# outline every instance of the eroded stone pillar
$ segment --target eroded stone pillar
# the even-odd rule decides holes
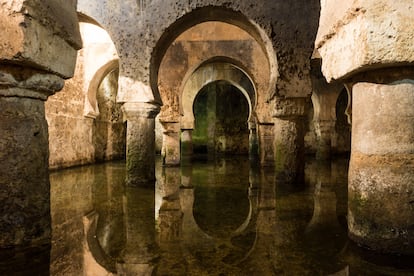
[[[76,50],[80,48],[81,42],[76,14],[76,5],[74,1],[63,1],[39,0],[27,1],[2,1],[0,11],[0,136],[0,248],[14,248],[18,246],[33,247],[45,244],[50,244],[51,232],[50,203],[50,188],[48,166],[49,159],[48,126],[45,117],[44,101],[51,95],[63,88],[64,83],[63,79],[73,76],[76,58]]]
[[[409,254],[414,254],[414,230],[413,226],[414,216],[413,199],[414,167],[413,78],[414,45],[412,41],[414,30],[412,24],[414,17],[412,1],[345,1],[323,0],[321,4],[320,22],[315,46],[322,58],[322,71],[328,81],[339,80],[348,83],[347,90],[352,96],[352,139],[349,175],[348,216],[349,236],[361,245],[382,251]],[[352,94],[349,88],[353,83]]]
[[[181,135],[181,158],[186,161],[190,161],[192,157],[193,153],[193,142],[192,135],[193,129],[183,129]]]
[[[305,126],[304,122],[306,99],[304,98],[291,98],[287,99],[276,99],[276,103],[274,115],[274,153],[276,174],[279,181],[290,183],[303,178],[305,161],[304,158],[304,146]]]
[[[332,135],[334,134],[336,121],[334,120],[318,120],[314,122],[318,145],[317,146],[316,158],[319,160],[325,160],[330,159],[331,155],[332,147]]]
[[[160,109],[158,105],[147,103],[123,103],[123,111],[126,117],[127,123],[127,142],[126,165],[126,185],[135,186],[154,186],[155,176],[155,117],[159,112]]]
[[[413,227],[414,215],[413,201],[414,195],[414,80],[405,79],[387,84],[363,83],[358,83],[353,86],[352,148],[349,172],[348,201],[348,218],[349,234],[352,239],[365,246],[383,251],[412,254],[414,253],[414,231]]]
[[[50,238],[50,189],[48,167],[48,158],[49,154],[48,143],[48,129],[45,117],[44,101],[47,97],[39,94],[37,98],[23,98],[24,92],[29,92],[34,96],[35,92],[16,87],[10,88],[2,86],[0,90],[0,131],[1,135],[0,148],[0,166],[1,170],[0,185],[0,199],[2,203],[0,221],[1,228],[0,247],[8,247],[17,245],[47,243]],[[3,70],[0,74],[0,81],[3,85],[5,74]],[[63,80],[60,80],[60,85],[63,86]]]
[[[258,149],[259,149],[257,133],[256,124],[257,123],[249,122],[249,156],[250,160],[256,160],[258,157]]]
[[[273,131],[274,126],[273,123],[260,123],[259,122],[258,127],[259,153],[260,163],[262,167],[267,167],[274,166],[274,129]]]
[[[160,121],[164,129],[163,134],[162,157],[163,155],[163,165],[172,166],[176,166],[180,164],[180,160],[181,156],[180,151],[181,151],[180,146],[180,126],[179,122],[164,122]]]
[[[336,133],[335,129],[336,119],[336,105],[338,97],[344,87],[342,83],[339,82],[335,83],[327,83],[326,79],[323,76],[321,70],[321,59],[318,52],[315,50],[311,64],[312,95],[311,97],[313,105],[314,113],[313,119],[317,140],[316,158],[319,160],[325,160],[330,159],[333,144]]]

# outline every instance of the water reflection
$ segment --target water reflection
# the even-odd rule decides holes
[[[414,271],[410,259],[396,258],[372,254],[357,247],[348,241],[346,227],[347,160],[337,160],[331,163],[320,163],[310,160],[307,164],[305,182],[288,185],[276,182],[273,170],[253,167],[248,159],[240,157],[213,161],[195,161],[180,168],[162,167],[160,160],[157,165],[155,190],[124,186],[125,165],[122,161],[70,169],[51,173],[51,193],[53,233],[51,251],[45,250],[46,255],[23,254],[17,250],[0,251],[0,274],[16,275],[19,266],[15,262],[30,263],[23,256],[31,259],[36,268],[31,267],[31,274],[44,275],[187,275],[413,275]],[[45,258],[50,252],[50,264]],[[19,275],[28,275],[26,269]]]

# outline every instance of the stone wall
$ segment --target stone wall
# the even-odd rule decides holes
[[[85,96],[83,89],[83,50],[79,52],[74,78],[66,81],[64,89],[60,92],[49,98],[45,105],[46,109],[46,116],[49,128],[49,148],[50,152],[49,163],[50,168],[54,169],[90,163],[94,162],[94,149],[92,143],[92,130],[93,120],[83,116]]]
[[[81,30],[83,41],[83,49],[78,52],[77,62],[74,77],[66,82],[63,90],[49,98],[46,104],[46,116],[49,127],[49,146],[50,152],[49,163],[51,170],[96,162],[122,158],[125,156],[125,126],[123,122],[123,117],[119,104],[115,104],[118,87],[118,65],[116,61],[117,55],[109,36],[100,28],[91,24],[81,23]]]

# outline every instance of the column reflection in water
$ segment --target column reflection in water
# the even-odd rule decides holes
[[[160,250],[160,259],[157,265],[157,273],[160,275],[186,275],[186,266],[181,247],[183,217],[183,213],[181,209],[180,196],[180,190],[181,182],[180,173],[180,168],[176,167],[162,167],[157,175],[157,192],[161,202],[157,212],[158,212],[157,223],[158,230],[157,235],[157,240]]]
[[[94,167],[89,166],[85,167],[50,173],[51,193],[52,240],[52,245],[50,262],[50,275],[59,275],[63,274],[70,275],[83,275],[83,242],[85,238],[83,222],[83,216],[93,209],[93,197],[92,188],[95,176],[94,171]]]
[[[305,245],[308,249],[307,252],[312,263],[320,272],[334,273],[341,270],[340,253],[345,247],[347,240],[347,235],[345,226],[340,224],[338,219],[336,191],[340,189],[339,184],[336,180],[336,172],[331,169],[334,168],[329,161],[324,161],[320,160],[315,162],[314,170],[316,174],[316,181],[314,184],[314,196],[313,194],[314,204],[313,215],[305,230]]]
[[[125,189],[125,194],[123,203],[126,234],[126,245],[121,254],[121,263],[117,264],[118,273],[122,275],[152,275],[158,257],[158,249],[155,237],[155,190],[151,188],[132,187],[128,186]]]
[[[275,202],[274,172],[273,168],[267,167],[263,167],[260,172],[260,173],[254,168],[250,170],[250,178],[251,192],[255,193],[257,197],[257,217],[255,223],[255,239],[253,247],[245,258],[240,264],[244,271],[251,275],[267,275],[272,272],[273,260],[275,255],[274,248],[275,234],[276,201]]]
[[[182,235],[181,245],[183,254],[186,261],[188,273],[208,273],[212,274],[223,273],[231,275],[241,275],[242,271],[236,266],[248,253],[254,241],[254,232],[255,227],[251,225],[256,216],[256,206],[257,199],[248,198],[249,181],[248,158],[244,160],[230,160],[222,159],[206,163],[195,163],[191,174],[187,170],[183,170],[182,187],[180,194],[180,200],[183,214]],[[251,196],[256,196],[255,189],[252,189]]]
[[[119,256],[126,243],[126,236],[124,222],[123,198],[125,193],[124,184],[125,174],[124,163],[115,163],[117,164],[107,165],[103,167],[103,174],[94,174],[96,175],[93,188],[94,204],[94,208],[99,216],[99,222],[97,226],[97,238],[104,251],[112,258],[116,260]]]
[[[370,254],[347,241],[346,230],[347,200],[346,196],[347,160],[331,163],[308,163],[305,185],[294,186],[277,182],[273,169],[249,167],[248,157],[245,161],[237,158],[216,162],[195,162],[190,166],[176,168],[157,166],[157,198],[152,189],[130,187],[124,188],[124,163],[111,163],[66,170],[51,174],[53,238],[50,275],[100,275],[112,273],[122,275],[253,275],[367,275],[386,273],[390,275],[413,275],[411,260]]]

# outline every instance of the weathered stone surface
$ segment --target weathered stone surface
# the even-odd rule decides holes
[[[349,170],[348,221],[350,237],[359,243],[377,250],[403,254],[413,254],[414,243],[413,245],[414,235],[412,224],[414,217],[413,207],[414,191],[414,125],[413,121],[414,117],[413,109],[414,101],[414,83],[411,79],[388,84],[359,83],[354,85],[353,92],[352,150]]]
[[[44,102],[40,100],[11,97],[0,97],[0,131],[2,135],[0,142],[0,201],[2,202],[0,210],[0,229],[1,227],[0,247],[12,247],[18,245],[31,246],[50,242],[50,192],[48,168],[48,138],[47,125],[44,115]]]
[[[3,203],[0,213],[0,221],[2,236],[0,240],[0,247],[27,246],[31,247],[50,243],[50,191],[48,165],[49,150],[48,145],[48,130],[45,114],[44,100],[63,87],[63,78],[72,77],[75,64],[76,51],[81,45],[75,7],[76,1],[49,1],[1,0],[0,23],[2,29],[0,37],[0,128],[2,135],[0,143],[0,183],[1,189],[0,198]]]
[[[267,167],[274,166],[275,164],[275,153],[274,144],[275,138],[274,125],[272,124],[260,124],[260,122],[257,126],[257,132],[259,144],[259,152],[260,164],[263,166]]]
[[[353,90],[353,129],[360,130],[352,134],[352,149],[367,155],[407,154],[413,153],[414,149],[414,126],[413,122],[414,114],[414,81],[410,80],[404,80],[387,85],[378,85],[367,83],[359,83],[354,85]]]
[[[163,126],[164,131],[163,132],[163,140],[162,151],[161,153],[163,157],[163,163],[170,166],[179,165],[181,157],[180,140],[181,133],[180,126],[178,122],[161,122]]]
[[[284,98],[279,97],[275,98],[274,103],[273,117],[277,118],[286,119],[295,119],[300,117],[304,117],[306,113],[309,99],[307,98]]]
[[[155,117],[159,112],[159,106],[146,103],[126,103],[122,106],[127,125],[126,165],[127,171],[126,181],[127,185],[134,186],[138,186],[142,185],[147,186],[153,186],[155,179]]]
[[[63,87],[63,80],[59,77],[42,71],[38,71],[25,67],[13,65],[1,66],[0,102],[1,108],[0,123],[2,136],[0,157],[1,163],[0,169],[1,173],[2,199],[4,206],[1,211],[2,229],[3,234],[0,243],[0,247],[8,247],[20,245],[29,246],[35,246],[39,244],[48,244],[50,240],[50,206],[48,164],[49,151],[48,146],[48,130],[45,118],[44,99]]]
[[[80,57],[75,74],[75,78],[65,82],[65,86],[61,92],[49,97],[45,105],[46,111],[46,117],[48,122],[50,142],[49,146],[50,152],[49,164],[51,169],[55,169],[90,163],[94,161],[93,133],[93,120],[83,116],[83,111],[85,96],[82,83],[83,77],[82,55]]]
[[[141,9],[136,1],[129,0],[120,2],[111,0],[99,1],[86,1],[80,0],[78,4],[78,10],[96,20],[108,31],[115,42],[121,58],[121,76],[119,101],[126,101],[138,97],[140,101],[161,102],[157,87],[159,66],[167,49],[177,36],[188,28],[204,21],[222,21],[237,25],[249,32],[263,47],[270,63],[270,71],[269,92],[292,96],[302,96],[310,94],[309,59],[313,50],[313,43],[316,32],[319,2],[315,0],[309,1],[300,0],[294,1],[245,1],[231,2],[222,0],[196,1],[173,0],[149,3],[145,9]],[[150,86],[154,92],[154,96],[145,89],[129,90],[128,86],[137,81],[142,82],[143,87]],[[279,81],[276,86],[276,79],[280,75]],[[293,15],[297,19],[291,21]]]
[[[24,97],[45,100],[51,95],[63,88],[64,82],[62,78],[45,72],[33,70],[30,68],[26,68],[19,66],[10,65],[8,66],[2,66],[0,70],[0,96],[7,97]]]
[[[289,120],[283,119],[275,118],[274,123],[274,153],[276,173],[279,181],[287,183],[292,183],[303,178],[305,161],[304,158],[304,137],[305,135],[304,122],[298,118]]]
[[[75,9],[76,1],[72,1],[57,0],[59,1],[22,0],[14,1],[2,0],[0,3],[2,7],[0,10],[0,25],[3,26],[0,36],[0,62],[17,63],[21,63],[54,73],[66,78],[73,75],[76,52],[81,46],[81,42]]]
[[[106,32],[97,26],[91,26],[91,24],[81,23],[81,31],[84,38],[84,48],[78,54],[74,77],[66,82],[63,91],[49,98],[46,104],[46,115],[49,127],[50,147],[50,168],[57,169],[66,167],[122,158],[125,156],[125,143],[126,129],[120,107],[116,102],[116,98],[118,87],[118,63],[113,44]]]
[[[383,0],[379,1],[369,0],[344,1],[340,3],[332,0],[322,2],[321,9],[320,25],[316,41],[316,47],[323,59],[322,70],[328,81],[335,79],[342,79],[357,72],[371,70],[376,68],[410,64],[414,64],[414,47],[412,41],[414,30],[411,24],[414,18],[413,12],[414,4],[411,0],[395,1],[389,1]]]

